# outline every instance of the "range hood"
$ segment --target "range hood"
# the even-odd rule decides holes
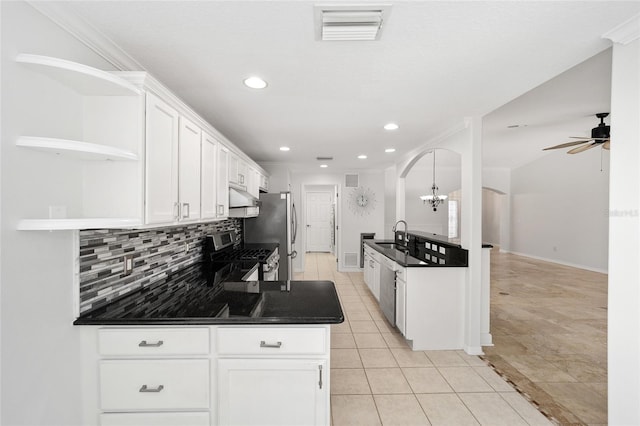
[[[233,187],[229,187],[229,208],[233,208],[254,207],[259,206],[260,202],[256,197],[244,190],[237,188]]]

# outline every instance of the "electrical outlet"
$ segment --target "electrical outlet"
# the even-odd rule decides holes
[[[133,269],[133,254],[129,254],[124,256],[123,261],[124,266],[123,271],[123,275],[127,276],[131,274]]]

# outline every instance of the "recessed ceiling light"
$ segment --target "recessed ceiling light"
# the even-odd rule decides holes
[[[320,167],[322,168],[326,168],[329,166],[326,164],[321,164]]]
[[[386,151],[384,152],[388,153],[392,153],[396,151],[395,148],[388,148],[384,150]]]
[[[361,159],[367,159],[367,156],[365,155],[358,155],[358,157],[356,158]]]
[[[395,123],[389,123],[385,125],[384,128],[386,130],[393,131],[391,130],[396,130],[400,127]]]
[[[290,148],[286,146],[283,146],[279,148],[281,152],[282,151],[290,151]]]
[[[255,89],[262,89],[266,87],[267,87],[267,82],[262,79],[261,78],[256,76],[252,76],[252,77],[247,78],[244,80],[244,84],[248,87]]]

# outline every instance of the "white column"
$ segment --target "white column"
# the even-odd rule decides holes
[[[640,14],[604,36],[614,41],[612,62],[611,135],[609,217],[608,355],[608,423],[614,425],[640,425],[640,328],[640,140]]]
[[[470,354],[482,354],[481,339],[482,307],[482,244],[482,119],[478,117],[470,117],[466,121],[468,131],[464,151],[462,155],[461,174],[462,202],[462,246],[469,250],[465,298],[466,303],[465,334],[465,351]]]

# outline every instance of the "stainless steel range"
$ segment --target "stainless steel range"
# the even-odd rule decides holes
[[[274,281],[278,280],[278,270],[280,257],[278,251],[278,245],[270,243],[264,244],[240,244],[236,231],[225,231],[207,236],[204,243],[204,255],[205,261],[213,265],[218,264],[222,265],[232,263],[239,264],[252,264],[259,263],[259,280],[266,281]]]

